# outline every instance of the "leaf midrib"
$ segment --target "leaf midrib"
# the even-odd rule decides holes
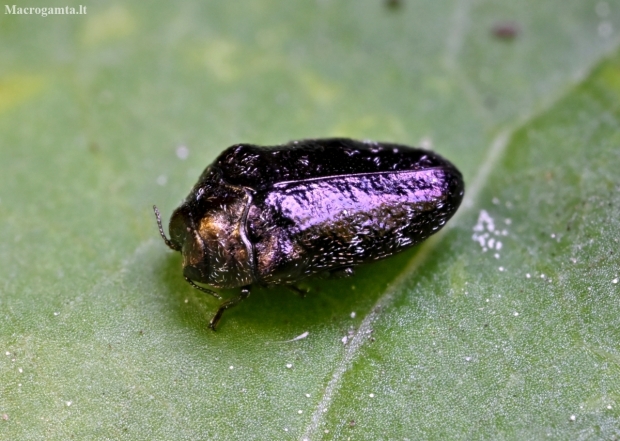
[[[475,207],[480,193],[484,187],[496,165],[500,160],[514,135],[521,129],[547,112],[558,102],[566,96],[578,84],[588,77],[597,64],[610,53],[615,52],[620,45],[619,37],[607,52],[584,69],[580,69],[572,76],[570,81],[560,91],[541,98],[538,104],[533,106],[533,110],[518,117],[515,123],[499,131],[486,150],[485,161],[481,163],[475,178],[472,183],[466,191],[461,210],[457,211],[449,224],[436,235],[427,240],[391,284],[384,294],[379,298],[361,324],[356,333],[348,343],[342,359],[338,362],[328,383],[312,415],[309,423],[300,439],[305,440],[316,439],[333,398],[339,390],[341,380],[353,363],[372,329],[373,324],[380,319],[382,311],[390,306],[402,290],[399,289],[405,282],[420,266],[424,264],[433,251],[441,242],[449,230],[453,228],[461,217]],[[449,41],[455,37],[450,35],[446,50],[447,54],[446,58],[451,55]],[[459,5],[469,0],[459,0]],[[456,60],[456,55],[452,55]]]

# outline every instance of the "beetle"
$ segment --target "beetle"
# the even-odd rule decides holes
[[[196,283],[216,288],[240,288],[239,295],[222,303],[208,326],[215,329],[224,311],[249,297],[251,285],[257,284],[265,286],[284,285],[298,292],[303,292],[296,284],[306,277],[329,274],[349,275],[357,265],[385,258],[419,243],[442,228],[457,210],[464,196],[464,183],[460,171],[448,161],[434,152],[398,144],[355,140],[343,138],[297,140],[283,145],[264,147],[248,144],[237,144],[226,149],[205,169],[185,200],[172,214],[169,224],[169,239],[165,236],[159,210],[153,206],[161,237],[169,248],[182,253],[184,278],[193,287],[221,299],[219,294]]]

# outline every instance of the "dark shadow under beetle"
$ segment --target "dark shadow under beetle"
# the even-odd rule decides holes
[[[243,328],[252,333],[262,334],[299,332],[317,327],[335,325],[344,331],[355,325],[356,321],[351,319],[351,312],[355,312],[357,321],[363,319],[415,255],[418,247],[414,247],[405,252],[374,263],[358,266],[353,277],[332,279],[315,278],[304,281],[303,287],[310,290],[304,298],[281,286],[265,287],[253,286],[250,299],[225,315],[224,322],[231,316],[235,322],[243,324]],[[158,278],[158,282],[166,291],[172,303],[166,303],[165,309],[176,314],[184,327],[188,325],[202,327],[205,315],[212,314],[220,301],[192,288],[178,276],[178,269],[181,262],[178,255],[170,254],[160,261],[154,271]],[[238,294],[236,289],[222,289],[218,291],[225,300]]]

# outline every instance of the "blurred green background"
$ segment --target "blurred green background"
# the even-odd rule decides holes
[[[86,2],[86,15],[31,15],[2,13],[0,19],[0,439],[288,440],[525,439],[614,439],[620,437],[620,233],[620,1],[575,0],[305,1],[240,0],[232,2]],[[339,136],[428,146],[450,159],[464,172],[467,188],[465,204],[443,232],[418,248],[359,270],[352,279],[308,281],[312,293],[302,300],[283,289],[256,289],[248,301],[226,314],[216,334],[205,327],[218,302],[192,289],[182,280],[180,255],[168,251],[159,237],[151,207],[156,202],[166,220],[205,168],[223,148],[235,143],[278,144],[297,138]],[[15,7],[58,7],[38,0]]]

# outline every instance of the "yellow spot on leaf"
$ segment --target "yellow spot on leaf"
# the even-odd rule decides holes
[[[391,115],[366,115],[358,118],[341,121],[337,124],[329,131],[329,135],[337,137],[339,136],[350,137],[354,133],[356,138],[384,141],[391,139],[406,139],[407,133],[401,119]]]
[[[620,98],[620,65],[617,63],[610,63],[604,67],[600,73],[600,78],[605,87],[616,96],[616,100]]]
[[[85,45],[89,46],[112,40],[121,39],[133,33],[136,28],[136,21],[130,12],[123,5],[115,5],[102,12],[95,13],[87,19],[83,32],[82,40]]]
[[[209,74],[208,80],[229,83],[259,76],[271,72],[278,72],[286,67],[286,63],[277,52],[261,49],[254,46],[248,46],[230,39],[212,38],[196,46],[186,48],[186,58],[189,67],[202,69],[206,68]]]
[[[240,76],[242,72],[238,62],[240,55],[240,49],[238,45],[232,41],[220,39],[212,39],[196,53],[192,54],[192,58],[197,59],[201,63],[214,75],[217,80],[224,81],[234,81]]]
[[[0,78],[0,112],[7,110],[20,104],[40,92],[43,88],[45,84],[45,80],[43,76],[39,75],[14,75],[9,77]]]
[[[308,96],[310,97],[319,104],[323,105],[332,103],[338,95],[339,90],[338,90],[337,86],[330,84],[315,74],[311,73],[302,73],[299,78]]]

